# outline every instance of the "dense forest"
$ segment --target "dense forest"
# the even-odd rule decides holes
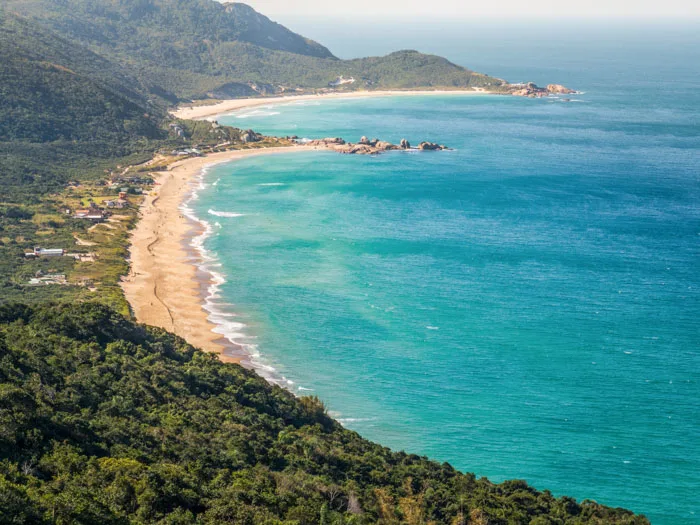
[[[272,524],[516,524],[645,524],[649,521],[629,512],[534,490],[521,480],[495,484],[421,457],[389,450],[365,440],[329,418],[320,400],[308,397],[299,399],[235,364],[225,364],[164,331],[135,324],[100,304],[30,306],[12,305],[0,306],[0,523],[113,524],[142,523],[183,524],[205,523]]]
[[[241,3],[220,3],[210,0],[4,0],[7,8],[31,19],[119,64],[127,74],[136,78],[148,94],[171,103],[184,99],[264,94],[284,90],[325,88],[340,76],[353,77],[358,81],[345,89],[409,88],[422,87],[486,87],[497,90],[504,81],[473,72],[439,57],[411,51],[402,51],[389,56],[340,61],[325,47],[292,32]]]

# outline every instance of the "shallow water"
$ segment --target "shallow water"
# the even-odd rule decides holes
[[[601,76],[587,77],[581,55],[569,69],[563,66],[556,81],[570,74],[585,95],[543,100],[487,96],[391,98],[316,102],[247,110],[219,121],[268,133],[344,137],[355,141],[363,134],[397,142],[401,139],[440,141],[456,149],[443,153],[392,153],[373,158],[320,152],[254,158],[211,168],[192,209],[212,226],[205,247],[221,266],[214,268],[225,280],[213,302],[234,339],[248,345],[262,371],[297,392],[318,394],[345,425],[389,447],[425,454],[496,481],[522,477],[536,487],[646,513],[656,523],[698,523],[700,478],[700,170],[700,74],[678,70],[683,82],[665,83],[664,75],[637,77],[635,63],[612,64],[601,88]]]

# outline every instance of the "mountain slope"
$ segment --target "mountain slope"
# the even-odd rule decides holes
[[[161,330],[138,326],[98,304],[29,307],[16,305],[0,307],[0,523],[30,523],[125,524],[129,523],[212,524],[218,523],[271,524],[469,523],[474,524],[648,524],[646,518],[591,502],[580,503],[534,490],[520,480],[495,485],[418,456],[393,452],[363,439],[327,417],[320,402],[312,398],[297,398],[237,365],[225,364]]]
[[[298,89],[325,89],[340,76],[355,78],[355,83],[346,85],[344,89],[370,88],[453,87],[498,87],[503,81],[478,74],[443,59],[414,52],[402,52],[383,57],[345,61],[336,59],[328,49],[273,22],[244,4],[221,4],[212,0],[4,0],[8,8],[14,10],[120,64],[152,92],[170,100],[222,96],[254,95]]]
[[[16,16],[0,11],[0,97],[0,180],[7,191],[12,186],[22,186],[26,192],[64,179],[59,174],[63,160],[72,165],[79,158],[101,158],[126,156],[143,149],[149,141],[162,139],[168,135],[160,128],[165,112],[151,103],[139,92],[129,86],[137,83],[105,59]]]

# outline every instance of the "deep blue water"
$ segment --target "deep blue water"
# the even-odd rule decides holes
[[[587,92],[570,102],[489,96],[392,98],[319,102],[248,110],[219,121],[268,133],[319,137],[338,135],[355,141],[363,134],[393,141],[430,139],[451,145],[455,151],[435,153],[392,153],[374,158],[315,152],[256,158],[211,168],[193,209],[214,228],[205,244],[226,280],[213,304],[236,317],[216,317],[234,340],[251,345],[259,366],[297,392],[318,394],[345,425],[389,447],[425,454],[496,481],[522,477],[536,487],[646,513],[654,523],[699,523],[700,451],[700,74],[694,64],[665,48],[659,38],[660,57],[625,52],[602,57],[593,44],[562,53],[531,44],[534,79],[487,71],[509,79],[563,82]],[[630,40],[624,48],[649,47]]]

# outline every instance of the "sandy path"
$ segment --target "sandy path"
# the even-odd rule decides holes
[[[253,156],[311,150],[303,147],[289,147],[252,150],[239,150],[213,154],[206,157],[188,159],[174,164],[169,171],[159,174],[154,191],[146,197],[140,208],[141,218],[131,235],[131,271],[121,284],[136,318],[140,322],[164,328],[184,338],[191,344],[210,352],[218,353],[224,362],[239,362],[241,358],[240,350],[212,331],[216,327],[207,320],[207,312],[202,308],[201,283],[196,264],[187,248],[186,243],[197,226],[182,214],[180,206],[191,190],[191,184],[207,165]]]

